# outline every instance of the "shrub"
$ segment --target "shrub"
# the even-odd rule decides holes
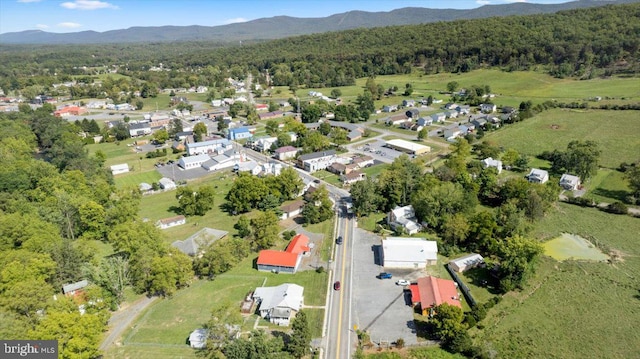
[[[606,211],[610,213],[617,214],[628,214],[628,207],[624,203],[617,201],[615,202],[610,204],[606,207]]]
[[[325,269],[323,266],[319,266],[321,267],[316,268],[316,272],[319,273],[324,273]]]

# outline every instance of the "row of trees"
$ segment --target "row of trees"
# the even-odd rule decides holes
[[[272,84],[279,86],[333,87],[355,85],[355,79],[375,75],[408,73],[417,65],[427,73],[448,72],[464,72],[485,66],[497,66],[510,70],[528,70],[537,65],[548,65],[551,74],[559,77],[574,76],[589,78],[598,74],[637,70],[638,41],[634,34],[633,26],[638,4],[623,5],[571,10],[552,14],[502,17],[345,31],[337,33],[309,35],[240,46],[214,44],[201,42],[134,45],[118,45],[47,47],[7,47],[0,56],[0,88],[7,90],[20,90],[30,86],[64,82],[62,76],[87,74],[80,68],[127,64],[119,68],[119,72],[134,79],[112,80],[114,84],[103,82],[100,90],[117,99],[120,93],[140,89],[146,84],[151,88],[173,88],[203,85],[217,88],[222,93],[227,77],[241,78],[250,71],[258,81],[265,81],[264,73],[269,72]],[[147,71],[160,61],[173,64],[171,71]],[[95,86],[86,86],[86,91],[94,91]]]

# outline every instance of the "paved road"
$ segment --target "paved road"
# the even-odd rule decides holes
[[[131,323],[136,319],[138,315],[157,299],[159,297],[145,297],[137,301],[113,314],[109,320],[109,327],[108,336],[104,339],[99,348],[100,351],[105,351],[120,338],[125,330],[129,328]]]
[[[357,342],[357,337],[353,328],[352,305],[353,284],[352,279],[354,238],[353,234],[354,222],[346,213],[346,209],[342,205],[338,207],[337,228],[337,236],[343,236],[343,245],[335,245],[334,262],[332,273],[332,283],[340,282],[340,290],[336,290],[332,285],[331,291],[327,299],[327,318],[326,347],[325,358],[350,358]]]

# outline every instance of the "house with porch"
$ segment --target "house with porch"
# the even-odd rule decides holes
[[[420,278],[414,283],[410,285],[411,301],[414,307],[420,311],[423,316],[433,316],[435,313],[434,308],[444,303],[457,307],[462,309],[460,294],[458,293],[455,281],[430,276]]]
[[[395,231],[402,231],[410,235],[418,233],[423,227],[418,223],[416,218],[414,209],[412,205],[408,205],[403,207],[396,206],[392,211],[390,211],[387,217],[387,222],[391,228]]]
[[[258,311],[260,316],[272,323],[281,326],[288,326],[290,322],[300,310],[302,308],[304,299],[304,288],[296,284],[289,283],[285,283],[278,286],[272,287],[257,287],[252,296],[259,305]]]
[[[547,171],[539,169],[533,168],[532,168],[530,172],[526,177],[529,182],[532,183],[544,184],[545,183],[549,180],[549,176]]]

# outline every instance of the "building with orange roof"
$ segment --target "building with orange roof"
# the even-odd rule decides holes
[[[77,106],[66,106],[54,112],[54,116],[59,117],[75,116],[79,116],[84,114],[87,112],[86,108],[81,107]]]
[[[301,255],[296,254],[284,251],[270,250],[260,250],[257,262],[257,269],[260,271],[265,271],[279,273],[295,273],[301,261],[302,257]]]
[[[294,236],[287,247],[286,252],[292,253],[297,255],[300,254],[304,256],[310,254],[309,239],[305,234],[300,233]]]
[[[420,306],[419,309],[423,315],[432,315],[433,308],[444,303],[461,308],[460,296],[457,290],[456,283],[453,281],[430,276],[418,278],[417,283],[411,284],[409,288],[411,292],[411,300],[414,307]]]

